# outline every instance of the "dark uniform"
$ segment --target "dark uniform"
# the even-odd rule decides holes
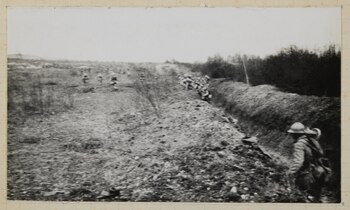
[[[288,131],[295,141],[293,147],[293,159],[290,167],[288,172],[290,181],[296,185],[300,190],[305,192],[309,195],[308,200],[319,202],[320,200],[322,189],[325,183],[326,178],[331,170],[323,164],[321,160],[323,157],[323,151],[318,141],[321,135],[321,131],[318,129],[313,129],[311,130],[305,127],[302,123],[296,122],[291,127]]]
[[[289,170],[289,174],[295,178],[295,185],[302,191],[304,191],[309,194],[315,198],[315,200],[319,200],[321,195],[322,188],[324,184],[324,173],[320,172],[320,175],[318,176],[315,175],[315,159],[319,156],[323,155],[322,149],[318,142],[314,139],[309,138],[305,135],[301,135],[294,144],[293,160]],[[315,154],[317,149],[320,154]]]

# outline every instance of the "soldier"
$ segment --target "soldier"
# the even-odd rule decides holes
[[[186,75],[184,81],[184,82],[186,86],[186,90],[189,90],[193,88],[193,83],[192,76],[190,75]]]
[[[200,93],[201,99],[210,103],[210,101],[212,97],[212,96],[209,91],[207,87],[203,87],[200,91],[201,91]]]
[[[97,76],[98,81],[102,86],[103,78],[103,77],[101,73],[100,72]]]
[[[205,75],[204,79],[205,77],[205,83],[209,83],[210,79],[211,78],[207,75]]]
[[[139,79],[141,83],[144,83],[145,81],[145,77],[144,73],[142,73],[139,75]]]
[[[200,80],[198,79],[196,79],[195,78],[193,87],[197,90],[201,88]]]
[[[87,73],[83,73],[83,77],[82,78],[83,84],[86,84],[87,83],[89,79]]]
[[[118,80],[116,75],[117,74],[113,73],[111,75],[111,83],[109,84],[113,85],[116,84]]]
[[[321,192],[325,182],[326,168],[319,160],[323,155],[323,151],[317,139],[319,139],[321,133],[319,129],[319,135],[315,132],[309,132],[310,130],[306,128],[302,123],[296,121],[290,128],[288,132],[294,140],[293,160],[288,172],[288,176],[290,183],[292,187],[296,186],[302,191],[308,194],[307,201],[316,202],[320,202]],[[311,138],[313,137],[309,135],[316,135],[316,138]]]
[[[180,85],[184,87],[185,89],[186,87],[185,78],[183,76],[179,75],[178,77]]]
[[[111,80],[110,85],[114,86],[113,87],[113,90],[115,91],[119,90],[118,89],[117,83],[118,81],[117,77],[114,72],[111,74]]]

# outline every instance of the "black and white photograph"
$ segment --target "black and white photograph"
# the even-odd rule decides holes
[[[136,202],[247,203],[341,203],[341,197],[341,33],[341,7],[265,7],[202,7],[153,8],[139,7],[7,7],[7,200],[23,201]]]

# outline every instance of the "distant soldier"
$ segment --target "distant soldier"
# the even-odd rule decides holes
[[[186,75],[184,79],[184,81],[183,81],[186,86],[186,90],[191,90],[193,87],[193,83],[192,76],[190,75]]]
[[[194,83],[194,85],[193,85],[196,90],[197,88],[197,90],[201,88],[201,84],[199,80],[195,80]]]
[[[198,78],[193,78],[192,80],[192,84],[193,88],[198,90],[201,84],[200,83],[200,79]]]
[[[109,84],[113,85],[117,83],[118,81],[117,77],[115,73],[112,73],[111,76],[111,83]]]
[[[185,82],[184,81],[184,77],[180,75],[178,77],[179,80],[179,84],[185,88],[186,86]]]
[[[103,76],[100,72],[97,76],[98,81],[100,84],[101,86],[103,81]]]
[[[212,96],[209,91],[208,88],[209,87],[204,86],[206,87],[204,87],[201,89],[199,94],[200,94],[201,99],[210,103]]]
[[[331,169],[327,167],[322,163],[321,159],[323,156],[323,151],[318,141],[321,135],[321,131],[318,129],[311,130],[306,128],[302,123],[296,121],[290,128],[288,132],[294,140],[293,160],[288,172],[288,177],[292,187],[295,185],[302,191],[308,194],[307,201],[314,202],[320,202],[321,195],[323,186],[329,177],[331,173]]]
[[[83,83],[83,84],[87,84],[87,83],[89,79],[88,75],[86,74],[88,73],[83,73],[82,79]]]
[[[204,80],[205,78],[205,83],[209,83],[210,79],[211,78],[207,75],[205,75]]]
[[[145,76],[142,72],[139,76],[139,79],[141,83],[145,82]]]
[[[118,80],[116,74],[113,72],[111,75],[111,80],[110,85],[113,86],[113,90],[116,91],[118,90],[118,85],[117,87]]]

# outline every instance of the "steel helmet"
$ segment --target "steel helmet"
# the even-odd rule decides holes
[[[301,133],[299,134],[305,133],[305,127],[302,123],[298,122],[297,122],[293,124],[287,132],[290,133]]]

